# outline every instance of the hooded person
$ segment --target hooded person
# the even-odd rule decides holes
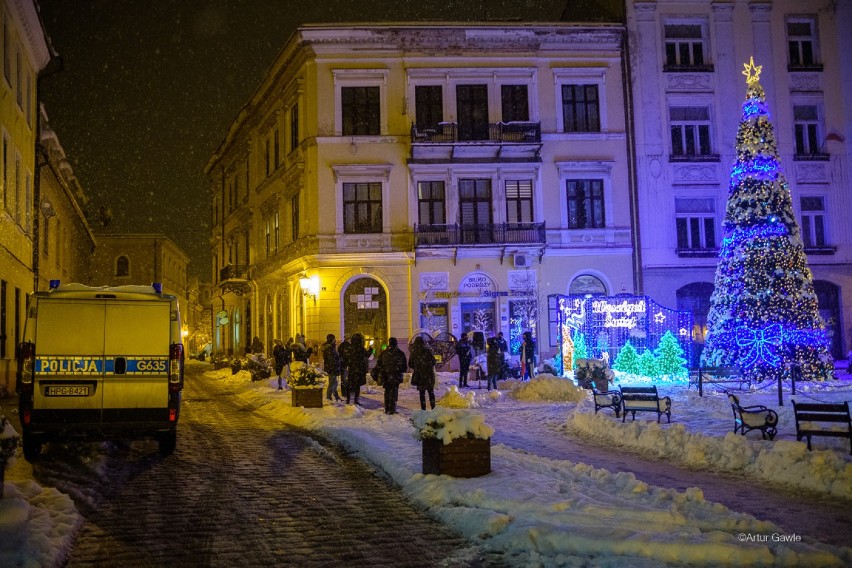
[[[385,392],[384,402],[385,402],[385,414],[395,414],[398,397],[399,386],[403,381],[403,376],[408,367],[408,362],[406,356],[398,346],[398,340],[394,337],[390,337],[388,341],[388,346],[380,355],[377,362],[377,366],[382,377],[382,382]]]

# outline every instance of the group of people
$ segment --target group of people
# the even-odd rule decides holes
[[[508,370],[507,355],[509,351],[508,344],[501,331],[496,336],[489,338],[486,343],[486,357],[485,364],[487,386],[487,390],[497,389],[497,381],[506,379]],[[456,345],[456,353],[459,358],[459,387],[468,387],[468,383],[470,368],[473,361],[481,352],[469,339],[467,334],[463,334]],[[521,368],[521,380],[530,380],[535,368],[535,342],[530,331],[523,332],[520,350]]]
[[[297,334],[295,338],[289,338],[285,344],[279,339],[273,339],[273,345],[272,357],[274,361],[274,369],[278,379],[278,390],[283,390],[283,382],[289,373],[291,361],[298,361],[307,363],[314,351],[312,347],[307,347],[305,339],[303,335]],[[263,344],[256,336],[252,344],[252,352],[263,352]]]

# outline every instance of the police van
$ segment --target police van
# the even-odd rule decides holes
[[[50,290],[33,293],[28,307],[23,341],[20,346],[17,381],[24,457],[31,462],[38,458],[45,442],[80,437],[101,439],[134,438],[153,438],[158,441],[160,454],[169,455],[174,451],[183,384],[184,358],[178,302],[175,296],[162,293],[161,283],[145,286],[92,287],[79,284],[60,285],[58,281],[51,281]]]

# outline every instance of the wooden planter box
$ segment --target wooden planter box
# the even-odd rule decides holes
[[[440,474],[458,477],[476,477],[488,474],[491,470],[490,439],[472,438],[459,438],[446,445],[437,439],[422,439],[422,474]]]
[[[309,388],[292,388],[292,407],[317,408],[322,408],[323,404],[323,387],[313,387]]]

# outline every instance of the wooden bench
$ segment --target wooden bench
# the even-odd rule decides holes
[[[599,391],[594,388],[592,389],[595,408],[595,414],[602,408],[611,408],[614,410],[616,418],[620,417],[621,407],[621,393],[617,391]]]
[[[656,386],[648,387],[620,387],[622,401],[623,423],[626,419],[627,413],[631,411],[634,422],[636,411],[646,411],[658,413],[657,422],[659,423],[662,415],[665,414],[670,424],[671,406],[671,398],[667,396],[660,398]]]
[[[699,396],[703,396],[703,386],[705,383],[720,384],[726,384],[735,383],[739,384],[740,390],[743,390],[743,385],[750,389],[751,381],[748,377],[743,377],[739,369],[734,367],[700,367],[689,370],[689,389],[694,385],[698,386]]]
[[[852,454],[852,419],[850,419],[849,402],[831,404],[817,403],[797,403],[793,399],[793,404],[796,423],[796,434],[798,442],[806,436],[808,450],[811,450],[811,436],[842,437],[850,439],[850,454]]]
[[[754,430],[760,430],[762,434],[763,439],[773,440],[777,432],[778,414],[773,410],[763,405],[741,406],[738,397],[731,393],[727,393],[728,398],[733,410],[734,420],[735,424],[734,433],[741,433],[744,437],[746,432]]]

